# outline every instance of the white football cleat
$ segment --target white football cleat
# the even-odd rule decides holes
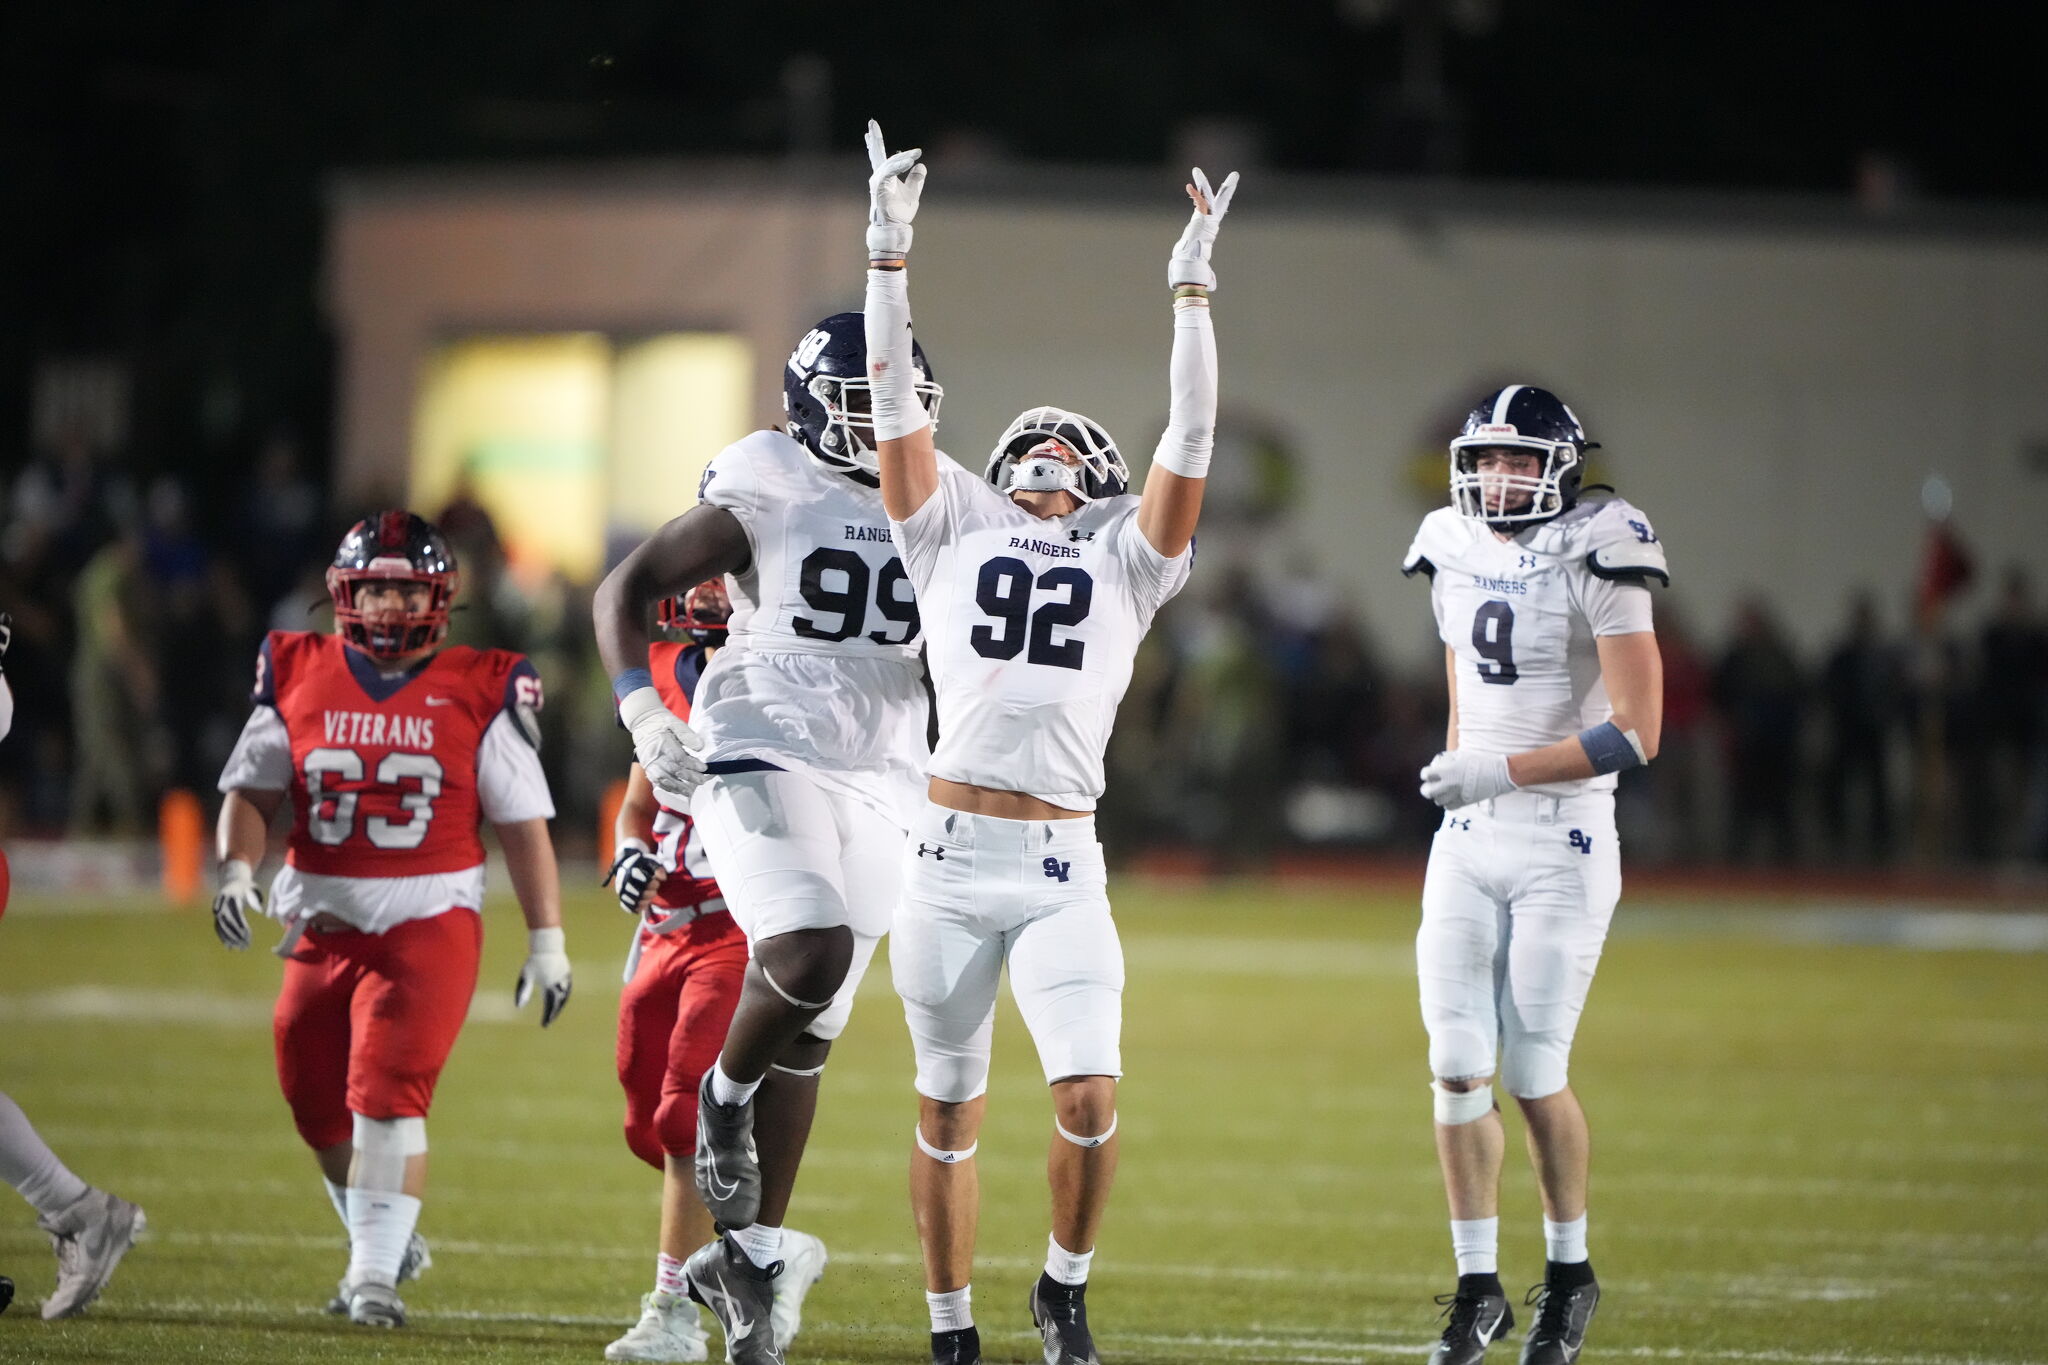
[[[642,1296],[640,1320],[621,1337],[605,1347],[604,1358],[613,1361],[652,1362],[702,1362],[708,1359],[707,1337],[700,1320],[698,1306],[685,1296],[650,1292]]]
[[[393,1287],[370,1282],[353,1285],[350,1294],[348,1315],[351,1322],[357,1325],[385,1328],[395,1328],[406,1326],[406,1308]]]
[[[829,1258],[826,1247],[819,1238],[793,1229],[784,1229],[782,1251],[783,1271],[777,1279],[770,1317],[771,1329],[777,1346],[785,1352],[799,1334],[803,1303],[809,1289],[821,1279]]]
[[[398,1284],[417,1279],[434,1264],[429,1245],[422,1235],[415,1231],[411,1234],[396,1277]],[[348,1315],[351,1289],[345,1276],[338,1284],[336,1294],[328,1301],[325,1310],[329,1315]]]
[[[78,1315],[99,1296],[120,1261],[146,1226],[146,1217],[139,1207],[94,1187],[68,1208],[38,1220],[38,1226],[50,1235],[59,1268],[55,1290],[42,1304],[41,1317],[47,1321]]]

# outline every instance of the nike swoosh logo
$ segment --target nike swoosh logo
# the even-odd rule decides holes
[[[1505,1311],[1494,1320],[1491,1325],[1479,1331],[1479,1344],[1483,1347],[1489,1345],[1498,1333],[1505,1316]]]
[[[712,1285],[701,1285],[700,1289],[717,1302],[712,1305],[715,1314],[721,1305],[733,1320],[725,1326],[729,1346],[743,1341],[752,1333],[755,1323],[739,1314],[737,1305],[730,1293]]]
[[[454,704],[454,699],[446,697],[438,697],[430,695],[424,699],[427,706],[442,706]]]

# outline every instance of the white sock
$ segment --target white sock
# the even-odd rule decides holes
[[[350,1221],[347,1200],[347,1187],[322,1177],[323,1185],[345,1230],[350,1227]]]
[[[925,1292],[933,1333],[961,1330],[974,1326],[971,1305],[972,1288],[970,1284],[956,1290],[941,1293]]]
[[[1083,1285],[1087,1280],[1094,1251],[1075,1253],[1065,1250],[1054,1237],[1049,1236],[1045,1273],[1056,1282],[1066,1285]]]
[[[657,1275],[655,1289],[656,1295],[667,1295],[671,1302],[686,1297],[687,1291],[683,1260],[660,1252],[657,1259]]]
[[[1459,1274],[1497,1274],[1498,1216],[1483,1219],[1450,1221],[1452,1243]]]
[[[1583,1214],[1575,1220],[1561,1223],[1545,1218],[1543,1224],[1548,1259],[1553,1262],[1566,1263],[1586,1262],[1589,1258],[1587,1247],[1588,1215]]]
[[[91,1189],[87,1184],[68,1169],[41,1138],[16,1102],[0,1091],[0,1177],[13,1187],[43,1216],[53,1216],[76,1203]]]
[[[400,1193],[350,1187],[347,1192],[351,1241],[351,1255],[346,1279],[352,1284],[375,1283],[389,1286],[396,1285],[397,1273],[421,1209],[421,1199]]]
[[[722,1065],[714,1064],[712,1072],[711,1092],[713,1101],[721,1105],[745,1104],[750,1099],[761,1084],[760,1080],[744,1084],[733,1080],[722,1070]]]
[[[781,1257],[784,1230],[779,1226],[771,1227],[756,1223],[745,1228],[729,1230],[728,1234],[756,1267],[767,1268]]]

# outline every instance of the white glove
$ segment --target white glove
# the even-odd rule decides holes
[[[709,776],[702,755],[706,742],[690,726],[670,712],[654,686],[642,686],[629,693],[619,703],[619,716],[632,736],[636,757],[656,792],[677,809],[687,809],[692,792]]]
[[[913,240],[913,222],[928,169],[919,162],[921,148],[887,154],[879,125],[870,119],[865,139],[871,165],[870,189],[871,203],[866,242],[870,258],[900,258],[907,255]]]
[[[515,988],[514,1009],[523,1008],[537,987],[542,998],[541,1026],[546,1027],[559,1016],[569,999],[572,987],[570,962],[565,951],[564,931],[560,927],[529,929],[529,955],[521,971]]]
[[[1213,191],[1204,173],[1199,167],[1192,170],[1193,189],[1200,195],[1200,200],[1173,251],[1169,264],[1169,287],[1193,285],[1212,290],[1216,287],[1216,277],[1209,263],[1210,253],[1222,219],[1227,211],[1238,182],[1238,174],[1234,171]],[[1200,204],[1207,204],[1206,213]]]
[[[233,951],[245,950],[252,944],[248,914],[268,916],[263,891],[255,884],[253,867],[247,862],[237,858],[222,863],[220,870],[220,885],[212,906],[214,929],[222,944]]]
[[[662,879],[664,871],[647,844],[640,839],[626,839],[621,842],[613,863],[602,884],[612,886],[616,882],[615,889],[621,908],[628,914],[639,915],[653,889]]]
[[[1494,798],[1517,788],[1510,776],[1507,756],[1467,750],[1448,750],[1440,753],[1420,771],[1420,790],[1422,795],[1446,809],[1453,809]]]

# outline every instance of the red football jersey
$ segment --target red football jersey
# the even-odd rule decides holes
[[[663,803],[655,819],[656,855],[668,875],[650,898],[652,906],[671,909],[694,906],[721,894],[699,837],[687,812],[674,810]],[[649,647],[649,665],[658,694],[674,715],[687,721],[696,687],[709,655],[702,646],[658,640]]]
[[[443,649],[414,671],[387,680],[368,658],[331,634],[270,632],[259,654],[254,702],[274,707],[286,726],[291,745],[293,822],[286,861],[307,873],[352,877],[402,877],[460,871],[484,863],[477,769],[479,746],[496,716],[509,709],[530,737],[542,699],[541,682],[531,663],[519,653],[457,646]]]

